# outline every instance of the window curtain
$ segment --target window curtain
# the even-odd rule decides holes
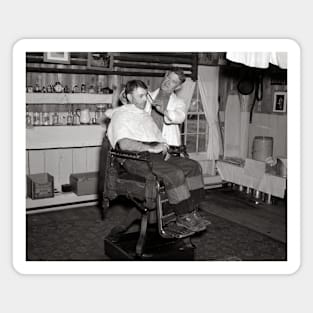
[[[187,105],[187,110],[186,114],[188,112],[193,94],[194,93],[195,83],[192,79],[188,77],[182,86],[183,87],[176,92],[177,96],[184,100],[184,101]]]
[[[218,120],[218,91],[219,71],[219,67],[207,66],[198,66],[198,82],[200,94],[206,118],[209,125],[209,131],[208,142],[207,155],[209,160],[215,160],[219,159],[221,148],[221,137],[219,125]]]
[[[268,64],[271,63],[278,66],[283,69],[287,69],[287,53],[285,52],[227,52],[226,57],[228,59],[231,61],[244,64],[245,65],[252,67],[261,68],[266,68],[270,65]]]

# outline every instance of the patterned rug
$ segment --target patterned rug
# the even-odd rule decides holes
[[[101,220],[100,210],[95,206],[91,206],[44,213],[32,214],[27,215],[27,261],[89,261],[110,260],[104,253],[104,239],[113,227],[117,225],[121,219],[126,215],[127,210],[119,205],[110,210],[105,220]],[[198,235],[192,237],[192,241],[195,246],[195,260],[217,260],[234,261],[232,260],[255,261],[279,261],[286,260],[287,255],[286,250],[286,244],[275,240],[257,232],[212,214],[205,212],[200,213],[212,222],[208,227],[206,231]]]

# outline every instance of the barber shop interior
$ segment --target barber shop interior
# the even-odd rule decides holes
[[[26,257],[27,261],[256,261],[287,261],[287,53],[283,52],[98,52],[43,52],[26,52]]]

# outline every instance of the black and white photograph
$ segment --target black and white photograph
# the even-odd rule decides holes
[[[280,113],[286,112],[287,95],[286,92],[276,92],[274,93],[273,112],[282,112]]]
[[[286,102],[288,66],[287,62],[288,52],[264,51],[235,52],[224,50],[211,52],[119,51],[90,52],[68,51],[69,63],[61,67],[45,61],[48,50],[26,52],[26,79],[20,93],[26,92],[25,105],[26,144],[25,149],[26,192],[25,213],[26,263],[45,261],[101,261],[105,264],[127,261],[124,265],[138,260],[142,265],[150,261],[192,261],[196,264],[237,264],[250,261],[288,263],[288,219],[287,182],[288,178],[287,153],[287,114],[273,114],[277,109],[280,94]],[[91,66],[91,57],[107,56],[108,64]],[[273,111],[273,97],[277,103]],[[285,91],[278,94],[277,89]]]

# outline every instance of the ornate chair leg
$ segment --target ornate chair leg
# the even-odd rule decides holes
[[[105,199],[102,199],[101,208],[102,208],[101,213],[102,216],[101,217],[103,221],[105,219],[110,203],[109,205],[109,200],[107,198],[103,198]]]
[[[121,223],[114,227],[112,229],[110,232],[109,237],[117,241],[120,237],[123,234],[127,231],[134,222],[140,219],[141,215],[139,211],[136,207],[133,207],[128,213]]]
[[[136,245],[136,254],[137,256],[141,256],[143,252],[143,248],[145,243],[146,237],[147,228],[148,220],[148,211],[147,211],[143,213],[141,221],[140,233],[139,238]]]

